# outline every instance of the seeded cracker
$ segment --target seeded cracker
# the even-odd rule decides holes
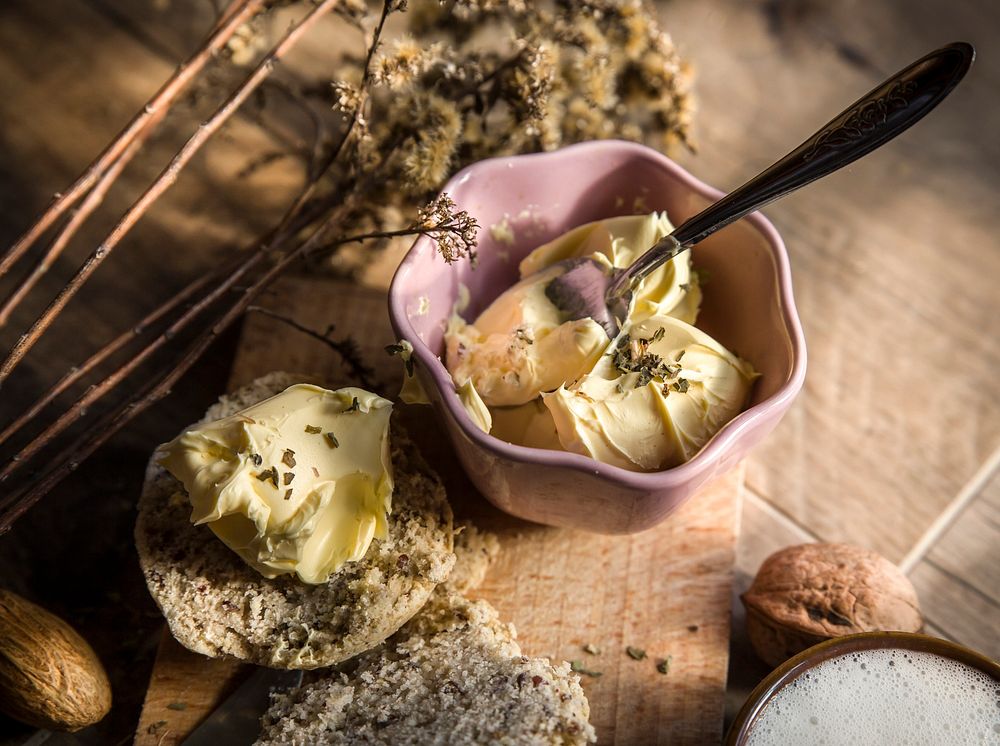
[[[231,551],[206,527],[189,524],[190,507],[181,484],[157,464],[150,462],[140,502],[135,536],[141,564],[150,592],[165,616],[173,636],[190,649],[211,657],[228,656],[270,667],[311,669],[337,663],[380,644],[423,607],[437,584],[449,576],[453,563],[452,515],[441,484],[402,430],[392,427],[391,450],[396,485],[387,541],[374,540],[363,561],[348,563],[324,585],[307,585],[290,576],[266,580]],[[205,421],[219,419],[281,391],[304,377],[274,372],[225,397],[207,411]]]

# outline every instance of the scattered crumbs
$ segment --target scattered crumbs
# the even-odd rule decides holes
[[[348,412],[360,412],[360,404],[359,400],[356,395],[352,400],[351,406],[345,411]]]
[[[147,733],[151,734],[155,734],[168,723],[166,720],[159,720],[147,726]]]
[[[509,216],[505,215],[503,219],[489,228],[490,235],[497,243],[510,246],[515,242],[515,235],[509,221]]]
[[[668,656],[665,658],[658,662],[656,667],[658,672],[663,675],[667,675],[669,672],[672,659],[672,656]]]
[[[710,278],[710,273],[708,270],[701,268],[693,268],[691,271],[695,276],[699,284],[703,286],[709,282]]]
[[[311,434],[319,434],[322,432],[322,428],[318,426],[312,425],[305,425],[305,432]]]
[[[182,711],[187,709],[187,704],[184,702],[178,701],[167,704],[167,709],[175,711]]]
[[[292,496],[293,492],[293,488],[288,488],[286,491],[283,499],[287,501],[288,499],[289,501]]]
[[[336,437],[332,432],[327,432],[323,436],[327,444],[331,449],[340,447],[339,441]]]
[[[510,258],[510,254],[509,250],[505,249],[497,249],[494,253],[497,258],[502,261],[509,264]]]
[[[624,198],[620,195],[616,197],[615,202],[615,206],[616,208],[620,208],[624,206],[625,202]]]
[[[687,627],[687,630],[692,633],[698,632],[699,628],[700,627],[696,624],[692,624]]]
[[[282,463],[286,465],[287,467],[292,468],[297,464],[294,457],[294,452],[290,449],[285,449],[283,453],[282,459]]]
[[[635,660],[644,660],[647,656],[645,650],[631,646],[626,646],[626,652],[629,657]]]
[[[633,211],[636,213],[646,213],[650,212],[649,208],[644,195],[638,195],[633,201]]]
[[[420,296],[418,299],[418,305],[415,314],[418,316],[424,316],[428,314],[430,310],[430,300],[428,296]]]
[[[295,476],[294,472],[289,471],[284,473],[283,478],[283,484],[287,486],[293,481]]]
[[[587,643],[582,647],[583,651],[591,655],[600,655],[600,649],[592,643]]]
[[[585,667],[581,661],[577,660],[570,661],[572,671],[583,675],[595,678],[602,676],[602,672],[590,670]]]
[[[314,477],[319,478],[320,474],[318,470],[315,466],[311,467]]]

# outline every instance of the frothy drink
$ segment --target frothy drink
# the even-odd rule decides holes
[[[747,743],[751,746],[806,744],[877,746],[897,744],[938,746],[968,744],[1000,744],[1000,683],[985,673],[960,662],[933,654],[900,649],[880,649],[846,654],[822,662],[779,690],[755,720]]]

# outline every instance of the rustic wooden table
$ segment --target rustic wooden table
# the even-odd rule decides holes
[[[916,586],[932,632],[1000,656],[1000,477],[1000,301],[994,285],[1000,274],[998,191],[1000,187],[1000,59],[991,52],[1000,39],[1000,6],[981,0],[953,0],[820,3],[815,0],[669,0],[660,4],[664,24],[698,69],[698,152],[678,157],[694,174],[725,190],[760,169],[877,81],[936,45],[963,38],[977,44],[981,56],[966,82],[926,122],[866,160],[766,210],[791,251],[797,301],[809,347],[809,372],[803,393],[779,429],[748,461],[735,591],[745,588],[763,557],[783,545],[812,540],[849,541],[878,550],[905,568]],[[0,244],[7,245],[55,191],[70,181],[190,49],[210,19],[211,3],[113,0],[9,0],[0,11]],[[82,736],[88,743],[126,742],[132,733],[157,640],[158,615],[145,593],[131,546],[132,508],[150,448],[196,416],[224,387],[235,338],[232,334],[217,345],[168,402],[122,434],[0,541],[0,581],[73,620],[94,643],[112,671],[118,705],[105,723]],[[277,214],[283,181],[295,175],[277,166],[234,184],[248,148],[264,148],[280,131],[245,116],[232,123],[94,280],[22,373],[0,396],[0,417],[8,414],[99,341],[177,288],[231,245],[256,235]],[[730,674],[730,714],[766,670],[748,650],[736,602]],[[145,184],[181,133],[168,128],[145,160],[126,174],[128,185]],[[53,293],[106,224],[91,229],[57,267],[45,288]],[[0,349],[6,349],[42,302],[42,294],[0,336]],[[0,719],[0,742],[18,743],[26,731]],[[109,194],[107,217],[125,208],[127,189]]]

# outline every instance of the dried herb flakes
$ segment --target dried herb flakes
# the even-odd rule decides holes
[[[581,661],[577,660],[570,661],[571,671],[594,678],[602,676],[602,672],[591,670],[586,668]]]

